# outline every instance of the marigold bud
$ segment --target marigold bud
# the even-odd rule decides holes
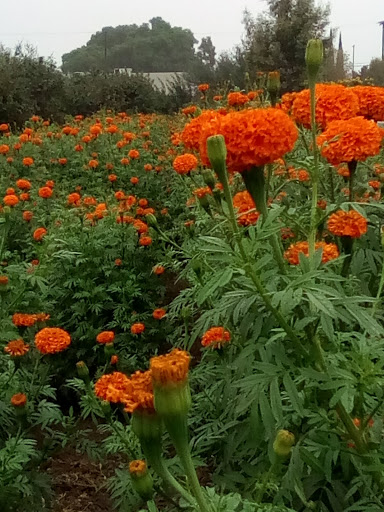
[[[85,362],[84,361],[80,361],[76,363],[76,365],[77,373],[80,379],[84,381],[82,382],[88,383],[90,382],[89,375],[89,370]]]
[[[101,409],[103,414],[106,419],[109,419],[111,415],[111,406],[109,401],[103,400],[100,403]]]
[[[273,449],[276,455],[283,457],[285,457],[289,455],[293,446],[295,442],[295,438],[294,434],[286,430],[279,430],[276,436],[275,440],[273,444]]]
[[[210,170],[206,169],[204,171],[203,169],[202,176],[204,181],[206,185],[212,189],[214,189],[215,185],[215,179],[213,174]]]
[[[277,101],[278,96],[281,88],[280,75],[279,71],[275,71],[268,73],[267,84],[267,90],[270,96],[272,106],[275,106]]]
[[[224,180],[224,175],[226,172],[226,163],[227,151],[224,136],[219,134],[219,135],[210,136],[207,140],[207,151],[209,160],[214,170],[218,176],[220,181],[223,182]]]
[[[151,476],[147,469],[146,461],[140,460],[135,460],[130,463],[129,467],[129,471],[132,479],[132,484],[135,491],[139,494],[142,499],[147,500],[151,499],[153,492],[153,481]]]
[[[149,226],[153,227],[157,227],[158,224],[157,219],[153,214],[148,214],[145,216],[146,222],[147,222]]]
[[[104,352],[107,359],[111,359],[111,358],[115,353],[114,343],[112,342],[108,343],[107,342],[104,346]]]
[[[323,62],[323,53],[324,53],[322,40],[318,39],[310,39],[307,45],[305,58],[309,80],[312,82],[315,82],[319,71],[321,66]]]

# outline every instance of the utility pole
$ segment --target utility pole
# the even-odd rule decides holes
[[[104,70],[106,74],[107,72],[107,31],[105,28],[104,33]]]
[[[355,45],[353,45],[352,48],[353,49],[352,56],[352,79],[354,78],[355,66]]]
[[[380,21],[382,22],[378,22],[380,23],[378,24],[382,26],[382,60],[384,60],[384,21]]]

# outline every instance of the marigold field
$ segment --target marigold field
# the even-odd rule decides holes
[[[213,91],[207,83],[199,86],[201,99],[173,116],[104,111],[86,119],[80,114],[60,126],[34,115],[21,132],[0,123],[0,305],[0,511],[174,511],[199,512],[384,511],[384,327],[383,323],[384,251],[383,154],[384,88],[316,83],[316,40],[308,46],[309,89],[278,97],[278,72],[246,91]],[[69,460],[67,469],[58,470],[58,461]]]

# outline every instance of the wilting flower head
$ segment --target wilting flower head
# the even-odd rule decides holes
[[[284,258],[292,265],[298,265],[300,261],[299,256],[300,253],[305,256],[309,256],[309,245],[307,241],[304,241],[291,244],[284,254]],[[337,245],[332,243],[327,243],[323,241],[315,243],[315,251],[322,249],[322,262],[325,263],[339,257],[339,251]]]
[[[338,210],[329,217],[328,222],[328,228],[329,232],[336,236],[345,236],[353,238],[358,238],[367,232],[367,220],[358,212],[354,210],[351,210],[347,212],[343,210]]]
[[[207,138],[213,135],[220,134],[224,136],[227,150],[227,162],[228,170],[232,172],[240,172],[269,163],[273,162],[293,149],[298,136],[298,130],[287,114],[277,108],[268,108],[264,109],[251,109],[238,112],[232,112],[215,120],[214,122],[208,122],[202,125],[200,139],[200,153],[202,162],[209,167],[210,163],[207,152]]]
[[[35,336],[35,346],[41,353],[46,354],[52,354],[64,351],[69,346],[71,342],[71,338],[68,332],[60,328],[52,327],[54,328],[44,328],[38,332]]]
[[[19,339],[8,342],[7,344],[4,348],[4,351],[8,354],[13,357],[19,357],[25,355],[29,350],[29,345],[25,343],[22,339]]]
[[[379,154],[383,135],[381,130],[374,121],[369,121],[361,117],[355,117],[348,120],[330,122],[326,130],[317,138],[318,145],[321,146],[321,153],[328,161],[334,165],[344,162],[359,161],[364,161],[369,157]]]
[[[230,333],[222,327],[214,327],[206,331],[202,338],[201,343],[204,347],[209,346],[215,348],[220,348],[224,344],[228,343],[230,341],[231,337]]]
[[[233,205],[237,211],[238,215],[237,220],[240,225],[247,226],[252,225],[256,223],[260,215],[257,211],[251,211],[256,209],[255,204],[251,196],[247,190],[242,192],[238,192],[233,198]]]
[[[342,120],[349,119],[357,115],[359,104],[357,96],[353,92],[353,90],[342,85],[316,84],[316,123],[323,128],[327,126],[329,122],[336,120]],[[296,122],[308,128],[311,126],[310,113],[310,92],[308,88],[295,95],[292,108],[292,114]]]

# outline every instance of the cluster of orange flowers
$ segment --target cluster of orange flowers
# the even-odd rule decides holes
[[[17,313],[13,313],[12,320],[13,324],[17,327],[30,327],[34,325],[39,322],[45,322],[50,319],[50,314],[41,313],[37,314]]]

